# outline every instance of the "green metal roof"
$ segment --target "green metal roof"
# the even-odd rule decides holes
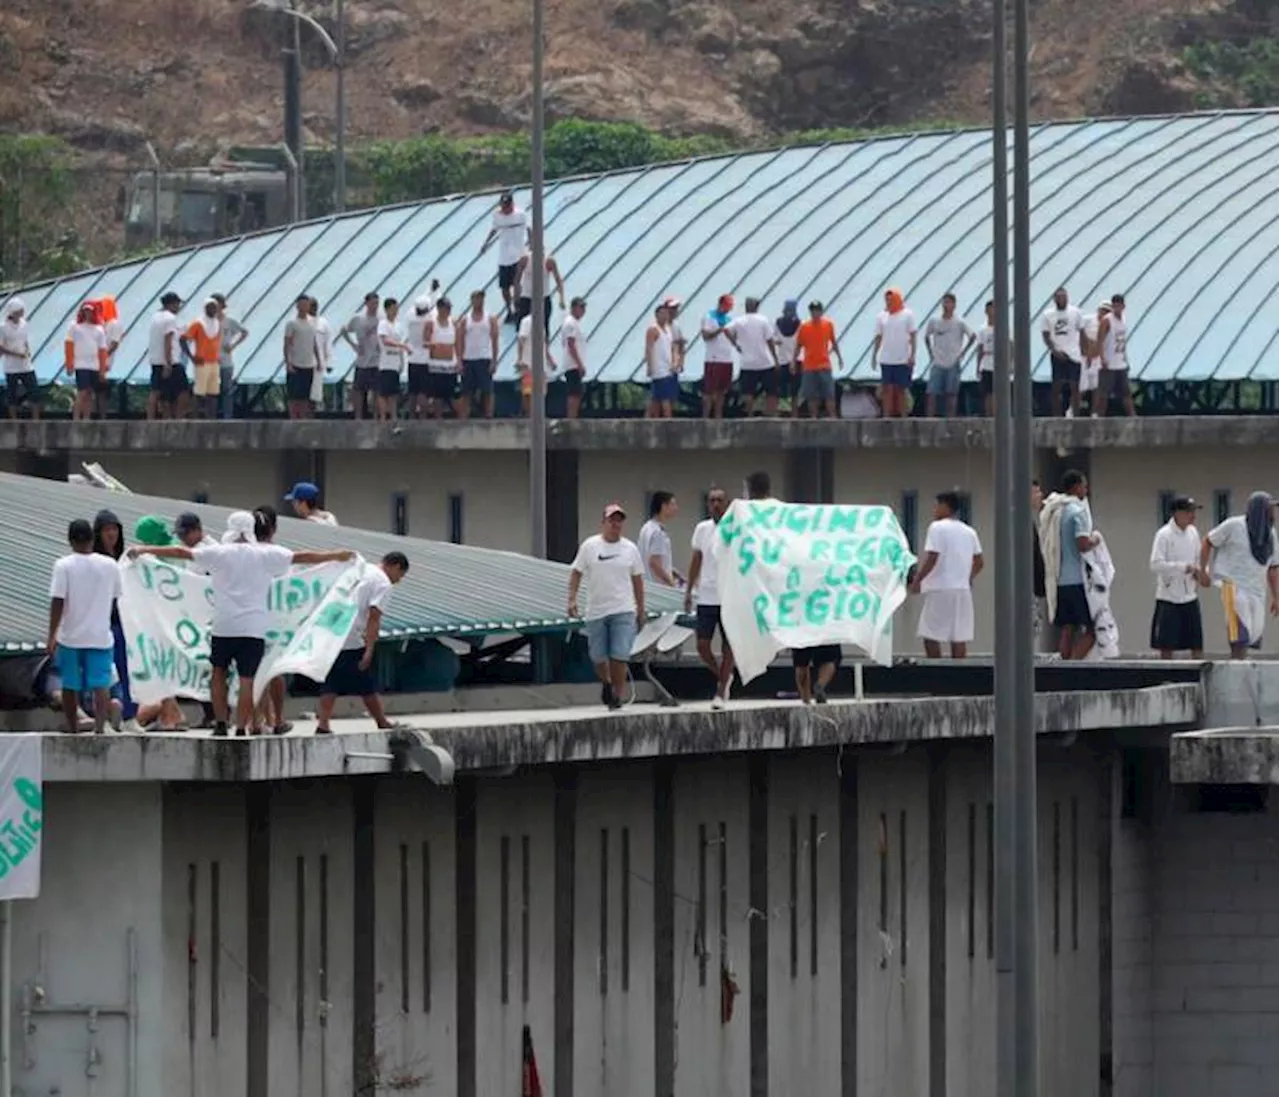
[[[293,549],[351,548],[372,561],[395,549],[407,554],[411,570],[397,587],[384,618],[383,638],[400,639],[440,636],[478,636],[498,632],[539,632],[564,630],[577,624],[564,615],[569,567],[512,553],[346,528],[334,528],[281,516],[277,541]],[[47,629],[49,576],[53,562],[67,551],[66,532],[69,522],[79,517],[92,521],[99,509],[110,509],[121,519],[129,545],[137,519],[150,513],[171,520],[185,510],[197,512],[211,536],[220,534],[230,509],[150,496],[114,493],[98,488],[0,473],[0,655],[43,650]],[[646,605],[652,614],[681,610],[682,595],[650,585]]]

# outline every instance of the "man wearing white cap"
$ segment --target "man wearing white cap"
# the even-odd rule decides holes
[[[587,538],[582,544],[573,562],[568,589],[568,617],[583,617],[589,656],[602,683],[602,700],[610,710],[620,709],[625,691],[629,661],[638,630],[645,618],[644,566],[637,545],[621,535],[627,514],[621,505],[614,503],[605,506],[600,533]],[[586,612],[581,614],[578,597],[584,577],[587,591]]]
[[[292,565],[313,565],[351,560],[355,554],[349,550],[322,552],[296,552],[268,543],[271,527],[266,513],[231,512],[222,544],[214,545],[131,548],[130,557],[144,555],[192,561],[212,579],[213,605],[210,656],[212,670],[211,696],[215,717],[214,736],[226,737],[229,716],[228,675],[233,664],[240,678],[236,709],[236,735],[245,736],[253,718],[253,680],[265,654],[265,637],[271,623],[267,603],[272,582],[286,574]]]
[[[9,419],[18,419],[21,407],[27,406],[34,421],[40,419],[40,406],[35,371],[31,361],[24,300],[14,296],[7,302],[0,323],[0,357],[3,361]]]

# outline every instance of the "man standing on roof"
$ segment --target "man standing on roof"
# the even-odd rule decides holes
[[[1125,309],[1125,297],[1121,294],[1114,294],[1111,300],[1110,313],[1100,320],[1097,341],[1099,345],[1102,367],[1094,403],[1094,414],[1101,417],[1107,414],[1110,398],[1114,395],[1121,399],[1127,417],[1134,417],[1136,413],[1129,381],[1129,366],[1127,356],[1127,323]]]
[[[796,333],[797,363],[801,370],[801,380],[797,405],[806,405],[811,418],[836,417],[836,389],[832,369],[832,354],[843,370],[844,364],[838,344],[834,323],[826,316],[822,302],[816,300],[809,303],[809,319],[800,325]]]
[[[1086,348],[1082,364],[1080,388],[1082,412],[1089,409],[1096,418],[1098,411],[1097,405],[1102,366],[1102,347],[1099,337],[1102,321],[1111,311],[1110,301],[1099,302],[1096,313],[1085,320],[1084,339]]]
[[[975,342],[976,336],[964,320],[956,315],[956,295],[948,291],[942,298],[942,315],[930,318],[926,324],[924,339],[930,360],[926,399],[926,418],[936,418],[937,396],[944,396],[946,417],[953,418],[957,415],[961,375],[961,362]]]
[[[1050,352],[1051,371],[1052,413],[1055,417],[1063,416],[1062,389],[1065,384],[1069,391],[1069,415],[1074,416],[1080,411],[1080,378],[1085,338],[1085,324],[1080,310],[1069,302],[1068,290],[1060,286],[1054,294],[1052,307],[1043,314],[1041,326],[1043,342]]]
[[[523,315],[520,321],[517,336],[516,370],[519,380],[523,416],[527,418],[531,415],[534,387],[532,345],[532,326],[534,321],[531,315]],[[548,372],[557,371],[558,365],[548,344],[545,356],[545,367]],[[544,385],[537,398],[545,400],[545,376]]]
[[[668,323],[671,336],[673,373],[682,374],[686,365],[688,345],[678,322],[678,317],[682,308],[682,302],[680,298],[673,296],[667,296],[662,303],[668,309]]]
[[[496,239],[498,243],[498,281],[505,308],[505,322],[515,324],[519,321],[513,310],[515,287],[517,283],[517,267],[529,242],[529,228],[525,212],[515,204],[513,194],[507,190],[500,196],[498,206],[493,215],[491,227],[481,247],[482,255]]]
[[[574,297],[570,304],[570,312],[561,325],[561,342],[563,354],[563,372],[566,394],[566,418],[571,419],[579,418],[585,376],[587,372],[588,352],[587,340],[582,322],[588,304],[584,297]]]
[[[600,533],[587,538],[580,547],[571,567],[568,591],[568,617],[583,617],[589,656],[602,683],[602,700],[611,711],[621,708],[626,689],[628,666],[637,633],[645,619],[644,569],[638,548],[621,534],[627,516],[623,507],[616,503],[605,506]],[[580,612],[579,591],[585,577],[587,598],[585,615]]]
[[[368,568],[354,591],[357,613],[340,653],[321,687],[317,713],[316,734],[331,734],[334,707],[339,696],[359,696],[379,729],[390,730],[396,726],[387,718],[372,669],[373,660],[385,609],[392,587],[401,581],[409,569],[409,561],[403,553],[394,550],[384,556],[379,566]]]
[[[425,340],[425,330],[431,320],[432,303],[425,295],[414,301],[414,312],[406,324],[406,339],[409,349],[407,355],[408,387],[410,414],[415,418],[424,418],[428,403],[428,350]]]
[[[150,388],[146,410],[146,419],[170,418],[184,410],[186,387],[185,370],[181,360],[180,341],[182,329],[178,315],[183,303],[181,296],[173,291],[168,291],[160,299],[161,308],[152,317],[149,327]]]
[[[723,418],[725,400],[733,380],[733,358],[737,345],[732,331],[734,299],[731,294],[723,294],[718,300],[716,308],[708,312],[702,321],[700,333],[704,344],[704,367],[702,409],[704,418]]]
[[[879,365],[882,391],[881,399],[883,415],[887,418],[903,418],[906,414],[906,395],[911,384],[916,358],[917,324],[912,310],[907,307],[902,291],[891,287],[884,295],[885,308],[877,317],[873,352]]]
[[[379,359],[376,418],[389,422],[397,419],[401,384],[401,376],[404,371],[405,358],[409,349],[404,330],[398,319],[399,301],[389,297],[383,301],[383,317],[378,323]]]
[[[666,527],[679,510],[673,493],[664,489],[651,493],[649,505],[649,518],[642,526],[637,539],[637,545],[647,578],[666,587],[679,587],[684,585],[684,578],[674,569],[672,546]]]
[[[487,419],[492,419],[494,412],[494,384],[493,377],[499,354],[499,317],[487,313],[485,306],[485,291],[476,289],[470,295],[470,308],[458,324],[458,345],[457,356],[462,364],[461,392],[456,408],[458,418],[467,419],[475,408]]]
[[[6,399],[9,419],[17,420],[22,407],[27,406],[34,421],[40,419],[40,400],[35,370],[31,362],[27,321],[25,317],[25,304],[20,297],[12,297],[6,304],[3,317],[0,321],[0,357],[3,361],[6,389]]]
[[[316,484],[309,482],[297,482],[283,498],[291,504],[295,516],[304,520],[336,528],[339,524],[335,514],[321,507],[321,491]]]
[[[566,305],[564,281],[555,257],[548,252],[544,257],[544,268],[542,312],[545,333],[550,337],[550,320],[552,313],[551,296],[554,288],[557,295],[560,310],[564,312]],[[527,248],[518,261],[517,278],[519,289],[519,299],[517,307],[517,321],[533,313],[533,277],[532,254]]]
[[[76,392],[73,414],[73,420],[87,420],[91,418],[99,375],[107,369],[107,343],[105,334],[92,305],[82,304],[77,313],[77,319],[68,330],[64,345],[64,366],[67,374],[74,377]]]
[[[773,322],[761,313],[759,299],[748,297],[745,303],[745,313],[731,321],[728,334],[733,337],[740,354],[740,388],[745,400],[744,413],[749,418],[755,413],[757,400],[763,395],[765,415],[772,417],[777,414],[779,386],[781,370],[778,353],[778,337]]]
[[[325,552],[295,552],[267,543],[269,532],[263,515],[239,511],[228,516],[228,535],[224,543],[190,549],[184,546],[132,548],[129,556],[147,555],[192,561],[211,576],[213,592],[213,616],[210,657],[212,669],[211,695],[215,713],[215,737],[227,736],[229,716],[229,671],[234,664],[239,677],[235,724],[237,736],[245,736],[253,715],[253,681],[265,653],[265,638],[270,625],[268,601],[271,584],[295,565],[313,565],[351,560],[355,554],[348,550]]]
[[[220,388],[220,372],[219,361],[222,332],[216,299],[209,298],[204,303],[202,316],[193,321],[185,330],[179,342],[184,355],[192,360],[194,372],[194,392],[197,402],[197,414],[203,417],[213,419],[217,418],[217,405]]]
[[[118,349],[124,334],[124,326],[119,314],[115,298],[111,295],[105,295],[96,302],[101,311],[100,319],[107,342],[107,365],[105,370],[99,373],[94,396],[94,410],[99,419],[106,419],[108,413],[109,375],[114,365],[114,356]]]
[[[72,551],[54,563],[49,591],[50,607],[46,649],[60,675],[62,690],[62,706],[69,734],[79,731],[79,693],[92,692],[94,733],[103,734],[109,711],[113,668],[114,642],[111,623],[114,606],[121,595],[120,567],[112,557],[94,553],[94,532],[88,521],[78,518],[68,525],[68,542]]]
[[[313,377],[310,396],[314,415],[314,410],[322,408],[324,403],[324,387],[328,375],[332,373],[333,337],[331,323],[321,314],[318,299],[311,295],[308,299],[309,312],[316,334],[318,366]]]
[[[455,411],[459,379],[459,365],[457,357],[458,337],[457,326],[452,318],[450,299],[442,296],[435,304],[435,316],[429,317],[422,330],[427,358],[427,375],[426,406],[438,421],[446,410]]]
[[[791,402],[791,413],[794,418],[798,413],[798,399],[800,376],[796,363],[797,344],[796,338],[801,322],[798,312],[798,303],[796,299],[786,299],[782,313],[775,322],[777,345],[776,350],[779,366],[778,390],[780,394],[785,394]]]
[[[649,402],[646,408],[646,418],[672,418],[674,405],[679,395],[679,377],[674,362],[673,342],[668,305],[662,304],[655,309],[655,318],[646,331],[645,345],[646,374],[650,387]]]
[[[716,688],[711,708],[722,709],[729,696],[734,668],[733,654],[721,623],[720,599],[718,594],[717,527],[728,508],[727,492],[714,485],[707,493],[708,518],[697,524],[692,539],[692,554],[685,597],[685,613],[691,612],[696,592],[696,617],[695,632],[699,657],[715,678]],[[721,653],[718,661],[712,649],[712,642],[718,630],[720,634]]]
[[[233,393],[235,381],[234,352],[248,337],[249,331],[227,312],[227,297],[220,293],[216,293],[211,296],[218,305],[218,318],[221,325],[222,335],[219,351],[219,417],[224,420],[233,419],[234,409]]]
[[[295,302],[295,316],[286,323],[284,335],[284,359],[286,366],[286,393],[290,419],[297,420],[312,418],[311,389],[315,373],[320,367],[316,330],[311,318],[309,295],[300,295]]]
[[[344,324],[338,334],[352,349],[356,355],[352,384],[352,404],[354,416],[357,420],[365,419],[368,409],[368,397],[377,397],[381,351],[378,328],[380,322],[378,294],[372,292],[365,295],[363,309]]]

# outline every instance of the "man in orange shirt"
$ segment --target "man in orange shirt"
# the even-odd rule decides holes
[[[218,398],[220,391],[220,372],[219,363],[222,335],[218,301],[212,298],[204,302],[203,316],[192,322],[180,338],[181,349],[194,363],[194,394],[197,400],[197,414],[201,417],[216,418]]]
[[[834,323],[824,314],[824,305],[818,300],[809,303],[810,318],[799,326],[796,332],[796,361],[802,370],[795,412],[798,418],[803,404],[811,417],[836,417],[836,389],[832,371],[831,356],[833,352],[843,371],[844,364],[838,345]]]

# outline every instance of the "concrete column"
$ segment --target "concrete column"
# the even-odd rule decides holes
[[[271,1007],[270,996],[271,869],[271,838],[270,785],[254,784],[249,786],[246,798],[247,866],[246,880],[247,922],[246,1040],[247,1097],[270,1097],[269,1056]]]
[[[549,450],[547,456],[547,555],[550,560],[568,563],[574,559],[581,539],[578,524],[579,472],[581,454],[576,450]]]
[[[23,476],[35,477],[65,482],[70,471],[70,453],[66,450],[47,450],[19,449],[16,454],[16,472]]]
[[[353,1072],[356,1092],[372,1092],[378,1087],[380,1073],[377,1054],[376,961],[377,920],[376,915],[375,778],[354,782],[352,792],[353,835],[352,915],[352,1036]]]
[[[834,451],[826,448],[803,448],[787,451],[785,482],[782,497],[791,502],[826,504],[834,502]]]
[[[474,778],[462,778],[456,782],[455,803],[455,911],[457,937],[456,944],[456,1054],[457,1097],[476,1097],[476,935],[477,929],[476,876],[477,786]]]
[[[296,482],[307,481],[317,484],[323,493],[325,489],[326,453],[323,449],[289,449],[280,451],[279,458],[279,495],[283,496]]]

